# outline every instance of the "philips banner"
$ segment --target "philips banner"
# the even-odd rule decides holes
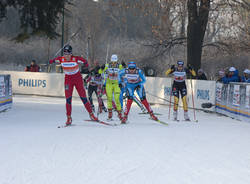
[[[11,79],[10,75],[0,75],[0,112],[5,110],[9,108],[11,108],[12,102],[12,88]]]

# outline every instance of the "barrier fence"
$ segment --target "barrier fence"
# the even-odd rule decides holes
[[[206,108],[203,110],[208,110],[214,112],[218,112],[229,116],[238,119],[250,121],[249,104],[250,89],[250,85],[245,83],[230,83],[230,85],[225,85],[214,81],[194,80],[186,80],[187,91],[188,95],[187,96],[189,109],[193,107],[192,101],[194,100],[195,108],[198,109],[203,109],[202,106],[203,103],[209,103],[215,105],[208,109]],[[13,94],[28,94],[35,95],[56,96],[60,96],[64,97],[64,73],[54,73],[32,72],[3,71],[0,71],[0,75],[3,74],[3,75],[10,74],[12,79],[13,89]],[[171,94],[171,90],[172,78],[148,77],[145,86],[148,101],[151,103],[169,105]],[[76,90],[74,90],[73,96],[78,97]],[[173,95],[172,97],[172,103],[173,101]]]
[[[216,112],[221,113],[236,119],[249,121],[250,123],[250,84],[248,83],[232,83],[228,84],[218,83],[216,85]]]
[[[11,108],[12,104],[12,87],[11,76],[9,75],[0,75],[0,112],[5,110],[9,108]]]

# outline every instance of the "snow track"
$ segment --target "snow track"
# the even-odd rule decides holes
[[[74,98],[72,115],[73,121],[77,126],[58,129],[57,126],[65,123],[65,99],[44,97],[18,95],[14,97],[13,108],[5,113],[0,113],[0,184],[7,184],[97,184],[205,184],[250,184],[250,124],[214,114],[209,114],[202,112],[196,112],[200,123],[190,122],[176,122],[168,120],[168,107],[160,106],[152,106],[153,110],[162,114],[159,119],[168,122],[170,126],[165,126],[148,119],[148,115],[139,115],[140,109],[133,105],[129,119],[130,124],[112,127],[84,121],[89,116],[78,98]],[[107,114],[101,114],[99,119],[106,120]],[[192,119],[192,109],[189,114]]]

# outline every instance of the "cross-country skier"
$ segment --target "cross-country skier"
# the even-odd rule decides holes
[[[125,76],[122,76],[121,79],[121,85],[119,85],[121,90],[120,97],[121,108],[123,112],[123,100],[127,98],[126,93],[126,81],[124,79]],[[146,110],[143,105],[138,98],[134,95],[133,100],[140,108],[143,113],[146,113]],[[120,64],[122,64],[123,69],[127,68],[126,63],[124,61]],[[124,95],[125,92],[125,97]]]
[[[64,71],[65,75],[65,81],[64,83],[65,87],[66,107],[66,112],[67,118],[66,125],[71,125],[72,121],[71,114],[72,110],[72,106],[71,101],[72,103],[72,98],[73,88],[75,87],[86,109],[89,113],[90,118],[93,120],[98,121],[98,120],[94,115],[91,108],[89,101],[88,101],[86,96],[86,92],[83,85],[83,80],[79,70],[79,64],[84,64],[87,68],[88,66],[88,61],[83,58],[79,56],[73,56],[72,53],[72,48],[70,45],[66,45],[63,49],[64,55],[62,56],[57,57],[49,61],[50,64],[55,63],[53,62],[60,63]]]
[[[120,70],[122,69],[122,64],[121,66],[118,62],[118,56],[114,54],[114,55],[111,56],[111,61],[105,67],[103,71],[105,75],[105,82],[107,99],[108,115],[108,119],[112,119],[112,104],[113,94],[115,100],[117,112],[118,112],[118,116],[120,120],[122,119],[121,106],[119,99],[120,95],[120,89],[118,81],[120,80],[118,75]]]
[[[144,86],[144,84],[146,81],[145,75],[143,74],[142,70],[136,67],[136,63],[134,62],[129,62],[128,64],[128,68],[124,69],[119,72],[120,78],[124,76],[124,78],[126,82],[126,89],[127,97],[128,97],[126,109],[124,113],[124,116],[122,120],[122,123],[126,123],[131,106],[133,101],[134,95],[134,94],[135,89],[142,103],[145,107],[149,113],[152,119],[157,121],[158,119],[154,114],[148,102],[147,101]]]
[[[182,100],[183,104],[184,114],[184,119],[188,121],[190,121],[188,114],[187,96],[187,90],[185,81],[186,77],[187,74],[191,74],[192,76],[196,76],[196,72],[190,67],[186,68],[184,68],[184,62],[182,61],[177,61],[177,67],[174,66],[176,65],[172,65],[166,72],[166,75],[173,74],[174,76],[174,81],[172,85],[172,93],[174,96],[174,113],[173,111],[174,120],[177,120],[177,116],[179,99],[179,92],[181,95]]]
[[[96,66],[93,70],[90,71],[88,75],[84,78],[84,83],[89,83],[88,88],[88,96],[92,109],[93,112],[95,112],[95,108],[94,106],[92,97],[93,93],[95,93],[98,101],[98,107],[99,105],[98,112],[99,113],[103,112],[101,111],[106,109],[103,103],[102,96],[103,78],[101,74],[99,72],[100,66]]]

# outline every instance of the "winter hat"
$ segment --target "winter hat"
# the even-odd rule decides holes
[[[249,74],[250,74],[250,70],[249,69],[245,69],[244,72],[244,73]]]
[[[236,70],[236,68],[234,67],[230,67],[229,70],[229,72],[235,72]]]
[[[204,73],[203,69],[199,69],[198,72],[199,73]]]
[[[220,70],[219,73],[220,76],[224,76],[225,75],[225,71],[224,70]]]

